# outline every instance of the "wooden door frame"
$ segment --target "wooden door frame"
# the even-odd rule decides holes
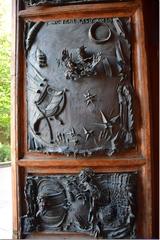
[[[153,216],[153,238],[159,238],[159,181],[159,113],[159,57],[159,50],[158,52],[159,44],[159,0],[148,1],[150,0],[143,0],[143,8],[144,18],[145,30],[145,34],[147,53],[147,57],[149,73],[149,83],[150,95],[151,117],[151,128],[152,158],[152,174],[153,178],[152,185],[152,194],[153,198],[152,202]]]
[[[139,171],[139,181],[138,200],[143,208],[139,207],[139,212],[137,221],[139,226],[138,230],[141,237],[151,238],[155,235],[154,231],[155,225],[153,218],[156,215],[153,212],[152,191],[151,170],[153,170],[153,160],[151,150],[150,110],[149,93],[149,77],[147,58],[147,45],[145,36],[146,32],[143,16],[143,10],[141,0],[137,0],[124,3],[116,3],[112,4],[108,3],[81,5],[72,6],[72,13],[71,6],[55,7],[35,7],[28,10],[20,10],[24,8],[21,0],[13,0],[13,40],[12,61],[13,65],[12,70],[12,123],[11,129],[12,161],[13,207],[13,236],[20,239],[20,223],[22,196],[22,191],[26,172],[35,172],[52,174],[57,173],[76,173],[82,168],[87,167],[91,167],[98,172],[108,172]],[[25,145],[25,129],[26,115],[24,115],[25,95],[24,72],[25,74],[23,44],[23,24],[24,20],[49,20],[57,18],[69,18],[78,17],[76,18],[99,17],[113,17],[132,16],[132,22],[134,31],[133,42],[134,42],[133,49],[134,88],[140,99],[142,115],[143,129],[141,128],[137,134],[138,144],[140,151],[135,154],[131,152],[131,157],[120,155],[116,158],[107,159],[102,157],[97,163],[95,158],[88,160],[84,159],[80,161],[70,158],[65,163],[64,158],[59,155],[47,156],[45,162],[40,154],[32,156],[26,152]]]

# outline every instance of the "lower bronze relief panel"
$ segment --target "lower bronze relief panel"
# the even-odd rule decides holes
[[[114,153],[135,147],[134,128],[133,103],[134,94],[132,85],[131,64],[131,46],[130,41],[131,27],[130,18],[112,18],[104,19],[84,19],[62,20],[43,23],[44,22],[26,22],[25,43],[27,67],[26,73],[27,89],[28,119],[28,147],[30,151],[34,151],[54,153],[75,154],[89,155],[98,152],[105,152],[109,157]]]
[[[113,239],[127,239],[136,238],[135,220],[136,214],[136,182],[137,174],[136,172],[126,173],[115,173],[97,174],[91,169],[84,169],[77,175],[66,175],[32,176],[28,176],[26,180],[26,184],[24,192],[27,208],[27,214],[21,218],[21,229],[23,237],[24,237],[32,232],[74,232],[90,234],[96,238]]]

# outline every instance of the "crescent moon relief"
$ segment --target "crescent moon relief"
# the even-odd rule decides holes
[[[89,39],[94,42],[94,43],[99,44],[105,43],[110,40],[112,34],[110,29],[108,25],[105,23],[101,22],[97,22],[95,23],[90,27],[88,35],[89,35]]]

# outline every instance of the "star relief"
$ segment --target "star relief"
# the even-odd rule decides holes
[[[92,130],[87,130],[84,126],[83,128],[85,136],[85,141],[87,142],[89,138],[93,135],[94,131]]]
[[[102,122],[100,123],[96,123],[96,125],[101,126],[105,129],[103,130],[108,130],[112,136],[113,132],[112,133],[113,124],[115,124],[116,123],[119,117],[119,115],[115,116],[116,117],[110,118],[110,119],[106,117],[102,111],[100,111],[101,116],[102,120]]]
[[[91,104],[93,104],[94,100],[95,102],[96,95],[92,95],[88,90],[87,94],[84,94],[85,100],[85,101],[87,104],[87,106]]]

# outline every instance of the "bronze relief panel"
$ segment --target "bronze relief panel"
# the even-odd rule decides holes
[[[97,174],[96,175],[92,169],[84,169],[77,175],[32,176],[28,176],[26,180],[26,184],[24,192],[27,208],[27,214],[21,218],[21,228],[23,237],[24,237],[32,232],[53,232],[57,231],[66,232],[76,232],[89,234],[95,238],[114,239],[132,239],[136,238],[136,226],[135,222],[136,216],[136,184],[137,174],[136,172],[126,173],[117,173]]]
[[[49,153],[81,154],[85,155],[97,152],[104,152],[110,156],[114,153],[126,149],[135,147],[134,128],[133,103],[133,92],[131,72],[131,45],[130,41],[131,29],[130,18],[116,18],[102,19],[96,19],[62,20],[43,23],[39,22],[35,23],[31,22],[26,22],[25,41],[27,68],[26,72],[27,90],[28,122],[28,147],[30,151],[51,152]]]
[[[94,3],[107,2],[105,3],[114,2],[122,2],[131,1],[129,0],[24,0],[25,5],[28,6],[45,5],[63,5],[72,4],[85,3],[83,4],[88,3],[92,3],[96,2]]]

